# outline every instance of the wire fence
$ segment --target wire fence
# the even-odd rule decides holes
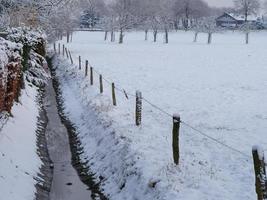
[[[195,133],[202,136],[227,149],[241,156],[247,160],[247,159],[251,159],[251,156],[241,151],[236,148],[221,141],[213,137],[201,130],[197,128],[189,123],[182,120],[180,120],[180,123],[189,128]],[[28,176],[32,178],[40,183],[44,183],[44,180],[38,178],[38,172],[33,171],[29,172],[30,171],[24,169],[14,162],[14,160],[6,154],[1,151],[0,152],[1,156],[6,159],[9,160],[10,164],[23,175]],[[146,98],[142,96],[141,99],[146,103],[166,116],[173,120],[174,119],[174,115],[169,113],[169,112],[154,103]],[[123,87],[117,85],[113,88],[117,91],[123,94],[126,98],[127,99],[132,98],[130,99],[135,99],[137,98],[136,94],[130,93],[126,91]],[[92,67],[93,72],[99,75],[100,76],[101,75],[104,81],[111,86],[114,82],[113,81],[106,78],[88,62],[89,66]],[[53,165],[71,164],[71,161],[60,161],[58,162],[53,162]],[[67,58],[71,59],[72,64],[73,62],[70,50],[69,52],[70,56]],[[0,178],[5,179],[5,175],[0,175]],[[85,65],[85,62],[81,60],[81,64]],[[11,140],[7,135],[3,135],[6,137]],[[266,149],[262,151],[267,151],[267,149]]]
[[[225,148],[229,149],[231,151],[235,152],[235,153],[240,155],[247,160],[247,159],[251,159],[251,156],[241,151],[236,148],[225,143],[213,137],[199,129],[189,123],[182,120],[180,120],[180,123],[189,128],[195,133],[201,135],[201,136],[206,138]],[[173,114],[170,113],[164,109],[154,103],[146,98],[142,96],[141,99],[149,105],[160,112],[168,117],[170,117],[170,119],[173,119]],[[136,94],[131,93],[127,92],[126,91],[124,88],[117,85],[115,86],[115,90],[123,94],[124,94],[127,99],[131,98],[134,99],[136,98]],[[101,75],[104,81],[111,86],[114,82],[104,77],[102,73],[101,73],[92,66],[87,60],[88,63],[90,67],[92,67],[93,72],[94,72],[100,76]],[[81,64],[85,66],[86,62],[81,60]],[[81,58],[80,55],[79,58]],[[75,58],[78,59],[78,57]]]

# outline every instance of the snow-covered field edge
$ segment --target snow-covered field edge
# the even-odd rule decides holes
[[[50,184],[51,184],[52,172],[49,168],[49,161],[44,138],[45,121],[42,108],[42,92],[35,86],[27,82],[25,82],[25,89],[21,90],[21,95],[18,102],[14,103],[11,113],[11,116],[2,121],[2,127],[0,131],[0,144],[1,158],[0,172],[1,170],[0,178],[1,196],[6,200],[27,200],[34,199],[43,200],[48,199]]]
[[[123,93],[117,93],[118,107],[113,107],[111,100],[111,87],[104,82],[104,95],[99,94],[98,76],[94,77],[96,84],[92,87],[89,80],[84,74],[84,65],[80,72],[77,65],[72,65],[61,57],[54,60],[65,103],[65,110],[75,124],[85,148],[85,160],[90,159],[90,168],[96,173],[95,177],[102,181],[102,187],[105,193],[112,199],[216,199],[252,199],[256,197],[252,158],[248,155],[244,156],[232,151],[209,139],[184,126],[181,127],[181,161],[179,166],[173,165],[171,146],[172,119],[148,105],[144,105],[143,115],[144,119],[141,128],[136,127],[134,121],[135,99],[131,98],[127,101]],[[158,98],[153,100],[157,102]]]
[[[69,62],[60,57],[55,56],[53,60],[53,65],[56,69],[56,78],[58,79],[64,102],[64,112],[74,124],[83,145],[85,152],[82,156],[85,161],[89,161],[88,165],[94,174],[96,181],[101,183],[101,188],[106,196],[110,199],[118,200],[123,199],[170,199],[171,192],[165,186],[155,187],[159,181],[156,176],[154,178],[149,176],[143,169],[143,155],[139,152],[135,150],[136,146],[131,139],[124,136],[128,134],[142,133],[142,130],[133,125],[127,126],[127,130],[115,120],[113,115],[121,116],[120,111],[113,107],[110,98],[104,95],[99,95],[95,87],[90,87],[88,78],[84,78],[83,73],[77,73],[77,67],[69,65]]]

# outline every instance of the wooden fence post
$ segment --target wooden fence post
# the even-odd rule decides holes
[[[253,146],[252,151],[253,159],[254,163],[255,177],[255,182],[257,197],[258,200],[266,200],[267,198],[267,185],[265,165],[264,158],[264,153],[262,149],[257,146]]]
[[[54,51],[56,54],[56,43],[54,43]]]
[[[140,91],[136,91],[136,126],[140,126],[141,125],[142,117],[142,93]]]
[[[93,67],[90,67],[90,84],[93,85]]]
[[[173,156],[174,162],[177,166],[179,163],[179,157],[180,159],[179,150],[179,136],[180,124],[180,120],[181,122],[179,114],[174,114],[173,117],[173,132],[172,130],[173,138],[172,146],[173,148]]]
[[[63,43],[63,52],[62,50],[63,54],[63,58],[65,55],[65,45]]]
[[[81,56],[79,56],[79,70],[81,70]]]
[[[71,62],[72,66],[73,65],[73,61],[72,56],[70,51],[68,51]]]
[[[60,43],[58,43],[58,52],[60,56]]]
[[[65,49],[66,55],[69,60],[69,58],[68,51],[66,47]]]
[[[112,83],[112,95],[113,105],[116,106],[117,105],[116,98],[115,89],[115,85],[116,84]]]
[[[100,92],[102,95],[103,91],[103,80],[102,75],[99,75],[100,87]]]
[[[88,60],[86,60],[85,71],[85,76],[88,76]]]

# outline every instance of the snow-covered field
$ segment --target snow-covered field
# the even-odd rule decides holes
[[[58,60],[58,77],[62,84],[63,96],[66,101],[66,110],[80,131],[92,169],[99,175],[104,176],[103,188],[113,200],[126,199],[201,199],[232,200],[255,199],[254,174],[251,153],[251,149],[254,144],[260,145],[267,150],[267,138],[265,137],[267,128],[267,103],[263,100],[267,99],[267,58],[266,54],[267,32],[252,33],[249,46],[244,44],[244,34],[229,32],[222,34],[215,34],[211,45],[206,45],[207,35],[200,35],[198,43],[193,43],[193,33],[189,32],[170,33],[170,44],[163,44],[161,35],[158,42],[144,41],[144,33],[127,33],[124,44],[111,43],[103,41],[104,33],[76,32],[73,38],[73,43],[65,44],[73,54],[73,58],[77,67],[79,54],[83,60],[88,59],[90,64],[107,79],[115,82],[118,87],[124,89],[128,92],[134,94],[136,90],[140,90],[144,97],[169,113],[179,113],[182,119],[196,128],[226,144],[235,148],[245,155],[233,151],[203,136],[182,124],[180,141],[181,159],[179,166],[175,166],[172,161],[171,135],[172,127],[172,118],[157,110],[143,101],[143,123],[141,128],[135,127],[134,122],[135,98],[127,100],[122,93],[117,93],[118,107],[112,107],[110,87],[105,81],[104,95],[99,95],[97,86],[91,87],[89,83],[89,78],[84,78],[84,65],[81,72],[77,73],[78,69],[65,63],[59,64],[62,60]],[[94,80],[98,83],[97,73]]]
[[[37,120],[39,113],[38,104],[36,100],[37,93],[36,88],[26,83],[26,88],[22,92],[20,99],[20,103],[15,103],[12,109],[12,115],[3,126],[0,131],[0,185],[1,191],[0,200],[27,200],[34,199],[36,190],[35,186],[36,182],[35,178],[39,172],[39,167],[43,164],[37,154],[36,140]]]

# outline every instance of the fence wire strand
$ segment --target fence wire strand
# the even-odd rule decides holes
[[[210,136],[202,131],[199,130],[186,122],[181,120],[181,123],[190,128],[201,135],[221,145],[241,155],[247,158],[251,158],[252,157],[248,155],[235,148],[220,141]]]

